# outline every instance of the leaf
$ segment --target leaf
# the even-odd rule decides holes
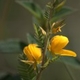
[[[26,47],[27,44],[23,42],[18,39],[7,39],[9,40],[1,41],[0,42],[0,51],[3,52],[22,52],[22,51],[25,45]]]
[[[62,18],[67,15],[71,14],[73,11],[71,8],[65,7],[63,8],[58,12],[56,13],[55,14],[51,20],[52,24],[55,20],[56,21]]]
[[[32,13],[34,17],[39,18],[41,18],[43,14],[42,13],[41,9],[40,9],[39,5],[35,4],[34,2],[28,1],[16,1],[16,2],[28,10]]]
[[[76,58],[71,59],[73,58],[71,57],[67,57],[67,61],[66,59],[67,63],[66,62],[62,62],[65,60],[62,61],[58,60],[54,62],[46,68],[43,72],[41,80],[80,80],[80,63],[77,62]],[[74,61],[75,63],[75,65],[71,65]],[[65,56],[64,59],[66,58]],[[78,67],[75,66],[77,65]],[[62,57],[61,56],[61,58],[62,58]],[[68,61],[68,59],[69,59],[69,60]],[[71,64],[71,62],[72,62],[72,63]],[[70,64],[69,65],[69,63],[70,63]],[[77,63],[78,63],[79,64],[77,64]],[[49,76],[46,76],[47,75]]]
[[[34,37],[34,35],[27,33],[27,40],[28,44],[35,43],[36,43],[36,41]]]
[[[34,26],[35,34],[38,35],[39,34],[38,31],[40,31],[36,28],[38,27],[35,23]]]
[[[36,80],[36,75],[35,77],[31,80]]]
[[[59,27],[64,26],[65,22],[64,24],[65,20],[60,20],[56,22],[55,23],[53,27],[55,28]]]
[[[65,62],[64,63],[72,66],[78,68],[80,67],[80,62],[77,58],[71,57],[61,57],[60,60],[61,62]]]
[[[60,11],[61,9],[64,5],[66,1],[67,0],[64,0],[60,2],[55,8],[56,11]]]
[[[24,80],[33,80],[31,79],[35,76],[33,67],[31,65],[23,63],[24,62],[20,62],[20,64],[18,68],[20,75],[23,79]]]
[[[20,61],[21,59],[25,59],[25,56],[21,55],[19,59],[19,64],[18,68],[19,72],[20,75],[23,80],[32,80],[35,76],[36,75],[32,65],[30,65]]]
[[[40,47],[43,47],[44,45],[45,36],[42,30],[43,29],[39,27],[41,26],[39,26],[35,24],[34,23],[35,34],[35,38],[37,42]]]

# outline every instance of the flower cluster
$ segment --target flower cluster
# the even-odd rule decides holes
[[[76,53],[70,50],[67,50],[63,48],[67,45],[69,41],[67,37],[65,36],[59,35],[57,35],[53,37],[50,41],[50,43],[47,49],[54,55],[63,56],[69,56],[76,57],[77,56]],[[29,44],[29,45],[25,47],[23,51],[26,56],[26,57],[29,59],[25,61],[23,60],[21,61],[28,63],[29,64],[33,64],[35,68],[36,65],[41,63],[42,61],[42,49],[37,47],[39,46],[36,44]]]

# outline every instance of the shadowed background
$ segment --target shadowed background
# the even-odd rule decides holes
[[[17,38],[21,40],[26,42],[27,41],[26,34],[26,33],[30,32],[31,33],[35,32],[33,30],[32,20],[32,16],[28,10],[27,10],[23,7],[15,2],[15,0],[0,0],[0,40],[13,39]],[[65,36],[69,37],[70,42],[67,47],[67,48],[75,51],[78,55],[78,59],[80,59],[80,1],[78,0],[74,1],[76,0],[67,0],[66,5],[74,9],[75,11],[75,12],[69,15],[65,18],[66,20],[66,26],[62,28],[62,34],[67,35]],[[20,54],[16,53],[2,53],[0,50],[0,70],[1,72],[5,71],[13,73],[16,73],[17,69],[18,60],[16,59],[18,59],[18,55]],[[50,0],[34,0],[34,2],[38,3],[42,8],[46,5],[45,4]],[[80,73],[80,70],[79,72],[80,68],[79,70],[76,71],[75,69],[75,71],[73,70],[74,73],[72,74],[76,75],[74,74],[77,73],[78,75],[77,71]],[[51,69],[53,68],[51,67],[50,71],[52,71]],[[65,80],[69,80],[71,79],[67,79]],[[59,79],[54,79],[57,80]],[[47,73],[46,75],[48,75]],[[76,80],[78,80],[77,78]],[[64,67],[63,68],[64,70]]]

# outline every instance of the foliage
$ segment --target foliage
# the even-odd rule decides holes
[[[35,4],[34,2],[28,1],[17,1],[17,3],[18,3],[23,6],[23,7],[29,11],[30,11],[30,12],[33,16],[35,20],[33,21],[36,25],[37,24],[43,28],[44,30],[46,27],[46,21],[45,17],[48,18],[49,16],[49,9],[47,8],[51,8],[48,6],[50,5],[49,2],[46,6],[46,9],[42,10],[44,9],[41,9],[37,3]],[[64,7],[65,1],[66,0],[58,1],[56,0],[54,3],[55,7],[54,5],[54,11],[53,9],[52,14],[51,18],[52,16],[51,23],[52,23],[58,20],[63,18],[65,16],[73,12],[73,10],[72,9],[68,7]],[[34,21],[35,21],[36,22],[34,22]]]
[[[13,52],[11,53],[15,52],[14,53],[18,52],[16,53],[21,53],[23,49],[27,44],[26,43],[21,41],[22,40],[16,39],[7,39],[9,40],[0,41],[0,51],[3,52],[7,53],[5,52],[9,53]]]
[[[32,65],[26,64],[20,60],[24,60],[25,59],[25,55],[21,54],[23,55],[20,55],[19,60],[19,64],[18,68],[20,75],[22,79],[23,80],[31,80],[35,77],[35,73]]]

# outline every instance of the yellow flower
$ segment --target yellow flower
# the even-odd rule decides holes
[[[37,47],[39,45],[35,44],[29,44],[29,45],[25,47],[23,51],[27,58],[28,58],[27,62],[26,60],[20,60],[22,61],[29,64],[33,64],[35,66],[37,66],[35,65],[41,62],[41,58],[42,54],[41,53],[41,49]]]
[[[54,55],[67,56],[71,56],[76,57],[77,56],[76,53],[70,50],[63,49],[68,43],[69,41],[67,37],[65,36],[59,35],[54,36],[51,40],[50,45],[50,47],[49,48],[52,53],[54,54],[52,55],[56,54]]]

